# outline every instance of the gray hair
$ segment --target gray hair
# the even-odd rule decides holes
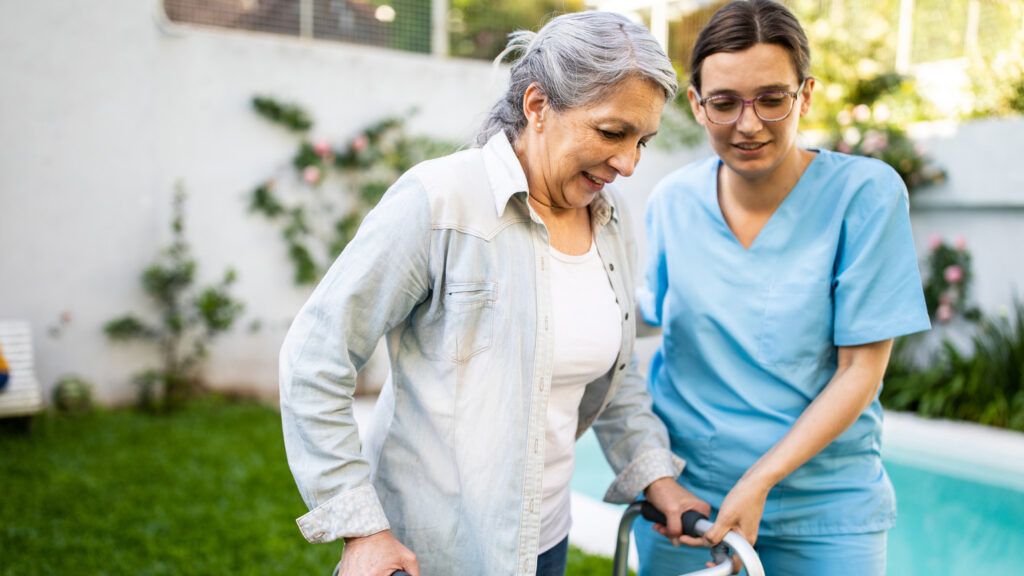
[[[526,89],[536,82],[556,112],[588,105],[598,100],[619,83],[631,77],[645,78],[663,90],[666,101],[673,100],[678,89],[675,71],[662,48],[646,28],[616,13],[593,11],[562,14],[551,20],[537,32],[522,30],[511,33],[506,48],[495,60],[497,64],[512,54],[518,53],[519,57],[512,63],[508,90],[493,107],[476,138],[477,145],[482,145],[498,131],[503,131],[514,143],[527,123],[523,110],[523,99]]]

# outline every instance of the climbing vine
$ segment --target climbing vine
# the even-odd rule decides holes
[[[309,133],[314,125],[312,118],[299,105],[279,102],[267,96],[256,96],[251,104],[258,115],[297,134],[297,147],[289,165],[258,184],[250,194],[249,211],[263,216],[279,229],[293,267],[293,279],[296,284],[314,284],[354,236],[363,218],[398,177],[418,162],[455,151],[453,144],[406,133],[406,122],[414,113],[384,118],[362,128],[339,144],[326,139],[312,139]]]

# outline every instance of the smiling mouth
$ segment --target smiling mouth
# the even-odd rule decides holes
[[[743,142],[739,143],[733,144],[733,146],[745,151],[753,151],[758,150],[768,145],[769,142]]]
[[[602,179],[592,175],[585,171],[582,172],[583,176],[598,186],[603,186],[607,182]]]

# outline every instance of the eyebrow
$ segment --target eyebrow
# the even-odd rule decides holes
[[[626,132],[635,133],[641,133],[638,128],[628,121],[616,118],[612,118],[604,121],[605,122],[598,122],[598,127],[605,123],[617,124],[619,128]],[[642,137],[652,138],[659,132],[656,130],[652,132],[644,135]]]
[[[777,84],[764,85],[759,87],[754,90],[758,93],[773,92],[788,92],[792,91],[789,85],[784,83],[775,83]],[[731,89],[717,89],[719,90],[709,91],[703,95],[707,97],[718,95],[739,95],[738,91]]]

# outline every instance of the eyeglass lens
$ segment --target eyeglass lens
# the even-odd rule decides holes
[[[763,121],[780,121],[789,115],[796,98],[790,94],[782,92],[762,93],[753,99],[753,107],[756,115]],[[718,123],[732,123],[738,119],[744,106],[743,99],[735,95],[717,95],[706,100],[705,106],[709,119]]]

